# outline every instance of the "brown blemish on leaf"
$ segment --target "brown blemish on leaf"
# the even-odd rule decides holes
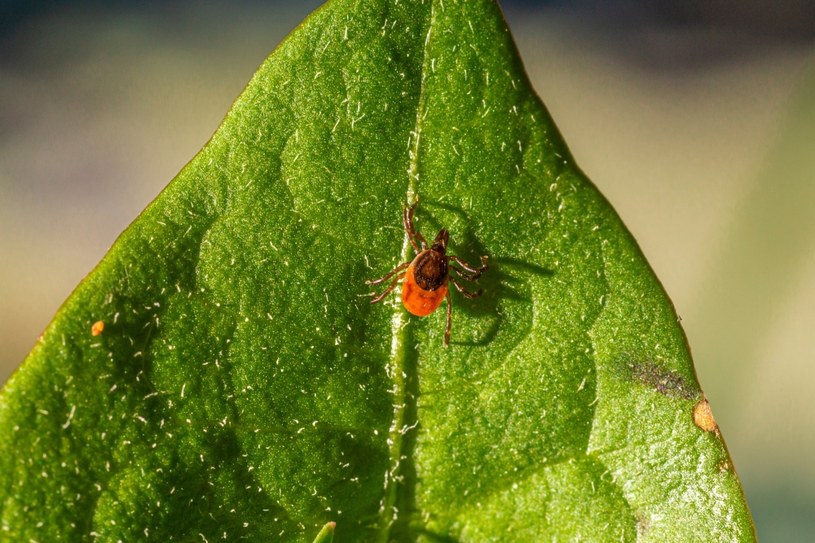
[[[93,336],[98,336],[102,334],[104,330],[105,325],[103,321],[97,321],[92,325],[91,330],[92,337]]]
[[[633,378],[641,382],[647,386],[666,396],[683,398],[689,400],[698,397],[698,391],[689,388],[684,378],[675,372],[664,369],[652,362],[638,362],[629,364]]]
[[[718,431],[718,427],[712,414],[709,402],[706,398],[702,398],[693,406],[693,419],[696,426],[708,432]]]
[[[650,518],[646,516],[641,514],[636,514],[637,532],[638,539],[646,536],[649,530],[651,525]]]

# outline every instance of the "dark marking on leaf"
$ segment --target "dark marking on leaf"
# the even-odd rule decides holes
[[[690,400],[698,397],[699,391],[689,385],[682,376],[673,371],[664,369],[655,363],[650,361],[643,362],[634,362],[628,364],[632,377],[636,380],[664,395],[670,397],[676,397]]]
[[[651,523],[650,517],[644,514],[639,514],[639,512],[636,516],[637,528],[637,535],[638,539],[646,536],[650,529]]]

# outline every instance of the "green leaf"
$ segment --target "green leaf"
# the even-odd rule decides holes
[[[336,524],[333,522],[328,522],[319,533],[315,539],[313,543],[332,543],[334,538],[334,533]]]
[[[305,541],[334,520],[339,541],[753,541],[753,526],[727,451],[695,377],[685,339],[669,301],[619,218],[577,168],[544,108],[530,87],[498,7],[489,0],[432,1],[334,0],[305,21],[263,64],[209,143],[121,236],[109,253],[66,302],[0,398],[0,528],[6,541],[42,541]],[[422,319],[407,315],[394,295],[384,304],[370,305],[365,283],[412,257],[400,220],[401,206],[420,198],[416,226],[430,238],[442,227],[450,229],[450,252],[472,262],[488,254],[492,268],[480,280],[485,295],[472,301],[453,293],[452,344],[443,347],[444,310]],[[105,324],[101,335],[90,333],[97,321]]]

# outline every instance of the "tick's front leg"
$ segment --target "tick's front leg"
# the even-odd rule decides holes
[[[420,253],[423,250],[427,249],[427,242],[423,236],[416,230],[413,221],[413,217],[418,200],[409,207],[403,207],[403,223],[405,231],[416,254]]]

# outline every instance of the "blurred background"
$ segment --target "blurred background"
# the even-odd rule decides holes
[[[582,168],[616,208],[633,233],[674,302],[693,349],[697,371],[728,444],[763,541],[811,541],[815,530],[815,341],[815,3],[787,0],[521,2],[506,0],[502,3],[530,76]],[[205,143],[256,68],[284,36],[320,3],[314,0],[250,2],[21,1],[0,1],[0,383],[4,382],[27,353],[64,299],[104,254],[116,237]]]

